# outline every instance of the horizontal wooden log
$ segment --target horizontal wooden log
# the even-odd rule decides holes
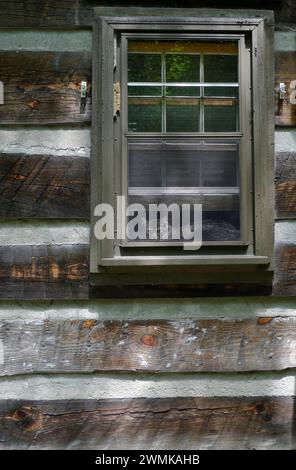
[[[294,219],[296,218],[296,153],[290,152],[278,153],[276,160],[276,182],[275,186],[276,202],[276,214],[277,218]]]
[[[296,244],[278,243],[276,248],[275,269],[275,278],[273,288],[263,283],[255,283],[252,274],[238,272],[235,276],[238,280],[230,279],[228,273],[223,273],[224,283],[192,283],[184,281],[186,272],[182,277],[175,275],[172,283],[163,285],[161,273],[138,275],[139,282],[129,286],[123,282],[121,275],[111,274],[110,283],[100,287],[89,287],[88,275],[89,267],[89,245],[24,245],[4,246],[0,247],[0,299],[56,299],[65,298],[69,299],[109,297],[174,297],[228,296],[251,295],[296,295]]]
[[[32,245],[18,245],[14,246],[0,246],[0,298],[11,299],[71,299],[88,298],[88,246],[84,245]]]
[[[202,450],[237,449],[290,450],[295,448],[295,418],[294,414],[295,402],[294,397],[279,397],[195,398],[178,398],[85,400],[33,401],[9,400],[0,402],[0,450],[24,449],[28,450],[39,449],[155,449]]]
[[[250,320],[186,320],[116,321],[79,320],[57,321],[0,321],[0,337],[3,349],[3,363],[0,367],[0,376],[37,373],[67,373],[105,371],[185,372],[204,372],[273,371],[296,367],[296,319],[292,317],[282,318],[261,317]]]
[[[3,13],[0,17],[0,27],[19,27],[74,26],[91,26],[93,19],[93,8],[97,6],[102,6],[102,1],[84,0],[41,0],[11,0],[8,2],[0,0],[0,12]],[[220,2],[216,0],[191,0],[185,2],[180,0],[164,0],[160,3],[153,0],[143,0],[139,3],[128,0],[121,0],[120,6],[124,7],[128,6],[173,7],[188,7],[197,8],[202,7],[225,8],[238,8],[237,2],[230,0],[224,2],[222,7]],[[284,4],[290,4],[288,16],[284,8],[280,9],[282,4],[281,0],[261,0],[260,5],[254,0],[240,0],[239,8],[272,9],[277,9],[276,13],[279,19],[283,19],[287,16],[287,21],[291,23],[296,16],[294,7],[291,0],[285,0]],[[106,2],[108,6],[118,6],[117,0],[110,0]]]
[[[11,154],[0,154],[0,178],[1,182],[0,193],[0,217],[13,218],[76,218],[89,219],[89,159],[82,157],[33,155]]]
[[[291,103],[291,95],[296,88],[290,84],[296,80],[296,52],[290,52],[278,51],[275,55],[275,60],[276,80],[275,87],[277,91],[276,98],[276,126],[290,126],[294,127],[296,123],[296,105]],[[286,95],[283,101],[279,97],[279,86],[281,82],[284,82],[286,86]]]
[[[0,124],[13,124],[17,123],[28,124],[69,123],[90,121],[90,96],[85,102],[80,99],[80,81],[91,81],[91,54],[87,52],[10,52],[1,51],[0,76],[4,86],[4,103],[0,108]]]

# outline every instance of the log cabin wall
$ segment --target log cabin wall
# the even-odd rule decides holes
[[[170,286],[161,290],[149,288],[117,292],[118,300],[106,290],[105,295],[90,288],[88,279],[90,144],[91,98],[89,93],[85,106],[81,108],[79,85],[82,79],[91,82],[92,10],[102,2],[89,0],[27,1],[0,1],[0,79],[4,85],[4,103],[0,108],[0,449],[85,449],[89,448],[214,449],[296,449],[296,443],[296,163],[296,106],[275,104],[276,140],[276,268],[272,292],[241,290],[235,285],[196,287],[187,289]],[[261,2],[261,7],[275,10],[276,82],[296,80],[296,7],[293,0]],[[124,6],[205,7],[221,8],[222,2],[206,1],[183,2],[162,0],[136,3],[121,1]],[[224,1],[223,8],[257,8],[256,1]],[[107,1],[103,5],[114,6],[117,2]]]

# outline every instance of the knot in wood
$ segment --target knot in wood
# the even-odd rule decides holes
[[[146,346],[153,347],[156,345],[157,340],[156,336],[152,335],[143,335],[141,339],[142,343]]]

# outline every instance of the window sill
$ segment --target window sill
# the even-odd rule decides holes
[[[267,256],[239,255],[211,255],[191,256],[126,256],[110,258],[103,258],[100,264],[107,267],[134,266],[162,266],[167,265],[171,266],[194,265],[200,266],[205,265],[268,265],[270,261]]]

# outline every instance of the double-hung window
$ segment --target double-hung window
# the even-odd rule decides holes
[[[241,16],[239,11],[237,17],[201,16],[199,11],[143,9],[140,13],[131,9],[97,8],[94,30],[95,45],[93,90],[94,100],[92,135],[92,207],[91,280],[97,284],[112,283],[112,278],[124,283],[167,282],[222,282],[236,280],[268,283],[271,279],[273,246],[273,201],[272,178],[273,159],[272,54],[272,14],[262,18]]]

